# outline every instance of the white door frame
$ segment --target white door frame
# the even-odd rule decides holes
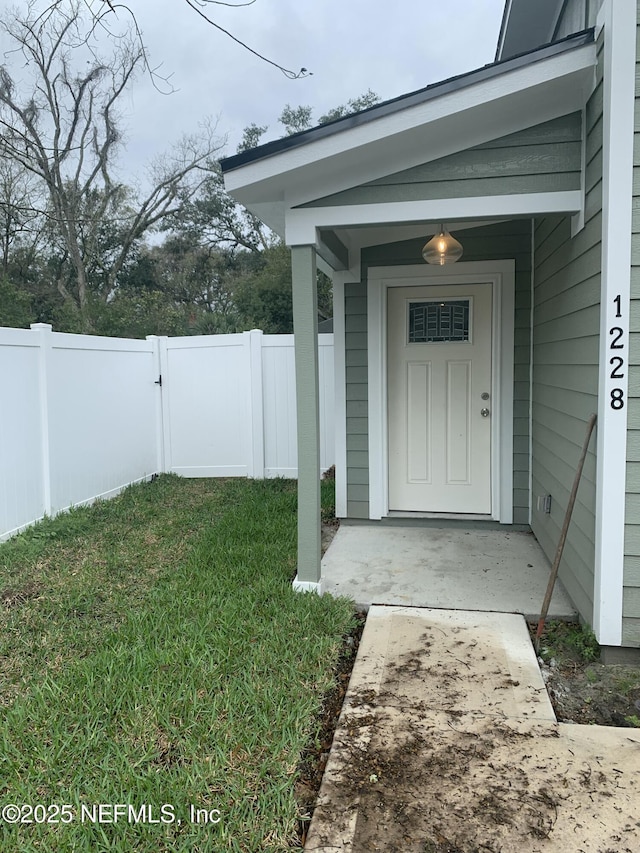
[[[490,518],[505,524],[513,522],[513,402],[514,348],[515,260],[480,262],[459,262],[455,265],[440,267],[424,265],[369,267],[367,283],[368,325],[368,425],[369,447],[369,503],[371,519],[379,519],[389,515],[388,484],[387,363],[387,292],[390,287],[431,286],[487,282],[493,284],[492,317],[492,392],[493,410],[499,417],[492,419],[491,451],[492,505]]]

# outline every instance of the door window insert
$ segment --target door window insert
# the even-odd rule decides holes
[[[408,343],[457,343],[470,341],[470,298],[444,301],[439,300],[423,301],[408,301]]]

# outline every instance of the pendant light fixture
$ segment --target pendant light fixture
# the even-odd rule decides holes
[[[427,263],[435,265],[444,265],[448,263],[453,263],[459,260],[463,253],[463,248],[459,241],[454,238],[442,223],[439,233],[426,243],[422,251],[422,256]]]

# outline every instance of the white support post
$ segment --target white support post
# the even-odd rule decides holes
[[[594,604],[593,627],[600,645],[619,646],[622,642],[622,611],[623,607],[626,464],[628,397],[628,365],[631,255],[636,33],[636,0],[605,0],[598,17],[598,27],[604,27],[602,256],[598,410]]]
[[[54,515],[54,508],[52,503],[51,482],[50,422],[49,415],[49,366],[51,357],[52,339],[52,324],[40,323],[30,324],[31,329],[39,335],[39,389],[41,433],[43,500],[44,513],[49,516]]]
[[[264,430],[263,370],[262,365],[262,342],[263,334],[261,330],[254,329],[247,333],[249,338],[250,378],[251,400],[251,449],[250,476],[259,479],[263,479],[265,474]]]

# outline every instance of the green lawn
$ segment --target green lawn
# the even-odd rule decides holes
[[[293,593],[290,582],[295,572],[296,486],[289,480],[189,480],[166,476],[126,490],[118,498],[48,520],[0,546],[0,803],[48,807],[20,813],[35,822],[10,826],[14,811],[5,809],[0,844],[2,851],[123,851],[281,851],[296,848],[298,811],[293,792],[300,752],[314,733],[314,716],[330,684],[342,639],[354,621],[349,601]],[[217,823],[191,823],[192,807],[209,811]],[[131,805],[143,822],[113,809],[113,804]],[[323,501],[332,501],[331,484],[323,484]],[[101,823],[94,806],[104,803]],[[57,813],[53,805],[70,805]]]

